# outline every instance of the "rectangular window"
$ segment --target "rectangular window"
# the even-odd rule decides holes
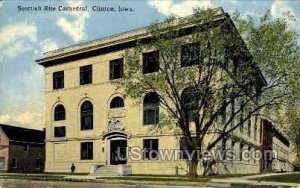
[[[244,121],[243,123],[244,119],[244,101],[242,101],[240,105],[240,132],[243,133],[244,131]]]
[[[186,138],[182,137],[181,137],[179,141],[180,147],[180,159],[187,159],[193,155],[190,154],[189,156],[189,152],[188,150]],[[192,137],[193,142],[195,142],[196,138],[197,137]]]
[[[17,158],[13,157],[12,159],[11,166],[13,168],[17,168]]]
[[[251,134],[251,127],[252,129],[251,125],[252,121],[251,123],[251,116],[248,120],[248,135],[250,138]]]
[[[54,72],[53,75],[53,89],[60,89],[64,88],[64,71],[57,71],[59,72]]]
[[[29,151],[29,145],[27,144],[25,145],[24,146],[24,151]]]
[[[240,149],[239,153],[240,151],[239,156],[239,160],[242,161],[243,159],[243,152],[244,146],[241,142],[240,145]]]
[[[200,43],[198,42],[194,43],[193,43],[182,45],[181,48],[181,65],[182,67],[186,67],[199,64],[200,62]]]
[[[35,166],[36,164],[36,169],[40,169],[40,158],[36,158],[35,163],[36,163]]]
[[[92,65],[85,65],[87,66],[80,67],[80,85],[83,85],[92,83]]]
[[[4,157],[0,157],[0,170],[3,170],[5,166],[5,158]]]
[[[81,143],[81,160],[92,160],[93,158],[93,142],[85,142]]]
[[[143,53],[143,74],[152,73],[154,72],[158,72],[159,70],[159,51],[152,51],[154,52]]]
[[[58,127],[54,127],[54,137],[65,137],[66,133],[65,126],[62,126]]]
[[[155,125],[159,123],[159,107],[152,107],[154,108],[150,108],[144,109],[144,125]]]
[[[143,142],[144,159],[149,160],[154,160],[158,159],[158,139],[145,139]]]
[[[110,80],[121,78],[123,77],[123,58],[119,58],[121,59],[118,59],[110,61]]]
[[[259,116],[255,115],[254,126],[254,134],[253,138],[254,136],[254,141],[258,140],[257,139],[257,129],[258,117]]]

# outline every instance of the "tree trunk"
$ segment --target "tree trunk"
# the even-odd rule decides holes
[[[189,161],[188,166],[188,175],[191,179],[192,178],[198,177],[197,169],[198,163],[199,161],[197,159],[193,159]]]

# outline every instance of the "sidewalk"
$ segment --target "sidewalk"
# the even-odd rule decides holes
[[[287,187],[291,187],[300,188],[300,184],[296,183],[290,183],[278,182],[262,181],[260,182],[256,180],[249,180],[251,179],[269,176],[284,175],[296,173],[300,173],[298,172],[292,172],[290,173],[280,173],[282,174],[276,173],[272,173],[256,175],[246,176],[241,177],[223,178],[224,179],[211,178],[211,179],[210,183],[227,184],[234,185],[241,184],[245,184],[255,186],[264,186],[262,185],[269,186],[278,186],[278,187],[282,186]]]

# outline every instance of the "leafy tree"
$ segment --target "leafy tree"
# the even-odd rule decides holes
[[[254,17],[249,17],[246,19],[242,19],[239,13],[235,14],[234,18],[241,34],[246,36],[245,40],[255,60],[264,72],[266,78],[272,80],[277,80],[288,89],[289,95],[277,105],[263,110],[265,115],[269,116],[285,130],[291,140],[295,145],[295,149],[297,156],[299,162],[300,160],[300,124],[299,126],[300,119],[300,115],[299,111],[300,107],[300,61],[299,38],[299,31],[292,29],[295,19],[288,11],[280,18],[275,19],[271,17],[270,13],[268,10],[260,19],[255,21]]]
[[[268,12],[261,19],[257,25],[251,17],[243,19],[236,13],[234,19],[238,25],[237,29],[228,14],[220,14],[216,8],[206,10],[196,10],[192,16],[181,19],[177,19],[172,16],[162,23],[155,23],[147,29],[150,39],[139,39],[136,47],[129,49],[125,52],[125,68],[124,79],[116,85],[129,97],[139,103],[144,93],[155,92],[159,100],[160,110],[160,123],[155,127],[163,129],[167,127],[179,131],[186,141],[188,152],[208,150],[225,147],[226,139],[238,128],[243,131],[247,130],[246,123],[254,119],[264,108],[281,104],[282,100],[293,93],[288,86],[294,81],[286,73],[293,70],[299,55],[290,56],[297,46],[295,42],[297,34],[289,30],[286,18],[273,21]],[[142,54],[151,51],[158,51],[159,57],[159,67],[151,69],[150,73],[145,74],[145,62]],[[187,160],[189,169],[188,174],[191,178],[197,176],[197,167],[200,161],[195,154]],[[204,175],[208,172],[209,168],[219,160],[213,159],[204,161],[205,168]],[[154,65],[156,57],[149,61]],[[266,81],[261,73],[266,75]]]

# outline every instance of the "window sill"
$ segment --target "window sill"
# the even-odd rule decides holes
[[[52,89],[52,91],[60,91],[66,89],[64,88],[58,88],[56,89]]]

